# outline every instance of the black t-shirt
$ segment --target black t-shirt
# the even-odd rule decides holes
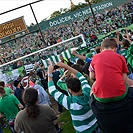
[[[89,69],[88,71],[90,64],[88,61],[83,67],[83,70],[85,74],[89,75]]]
[[[40,79],[44,79],[43,75],[43,73],[45,77],[45,71],[44,71],[41,69],[40,68],[37,72],[37,76],[38,75]]]

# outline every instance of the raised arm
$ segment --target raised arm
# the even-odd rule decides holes
[[[77,57],[83,60],[84,60],[89,63],[93,60],[85,56],[77,54],[75,49],[73,52],[72,50],[72,54]]]
[[[56,64],[62,68],[65,68],[66,69],[75,75],[79,72],[75,69],[69,66],[68,65],[61,62],[59,62]]]
[[[66,95],[59,91],[58,92],[58,88],[57,90],[56,88],[53,81],[53,73],[52,75],[54,67],[53,66],[49,66],[48,69],[48,90],[51,96],[61,105],[63,105],[68,111],[68,107],[67,96]]]
[[[73,50],[72,53],[73,55],[83,60],[86,60],[86,56],[85,56],[78,54],[77,54],[76,50]]]
[[[124,37],[123,35],[123,39],[128,40],[131,45],[132,41],[131,42],[129,35],[127,33]]]
[[[116,31],[116,40],[117,44],[123,45],[122,44],[122,42],[120,40],[120,32],[118,31]]]

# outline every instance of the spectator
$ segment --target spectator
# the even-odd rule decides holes
[[[91,58],[93,57],[93,55],[90,49],[88,49],[87,52],[86,57]]]
[[[70,71],[66,70],[64,73],[57,82],[57,86],[61,89],[64,90],[60,92],[64,93],[67,97],[69,93],[65,82],[66,79],[72,76]]]
[[[133,44],[130,40],[130,45],[127,51],[127,62],[130,69],[130,73],[129,78],[133,80],[133,55],[132,57],[133,53]]]
[[[4,81],[0,81],[0,86],[4,88],[5,92],[5,94],[10,95],[13,93],[13,90],[8,87],[7,88]],[[4,118],[0,117],[0,130],[2,128],[6,128],[7,126],[5,122]]]
[[[75,64],[71,66],[73,67],[72,68],[76,69],[78,71],[85,77],[91,87],[94,82],[92,79],[90,79],[89,75],[85,74],[83,70],[83,67],[81,65]]]
[[[9,43],[1,44],[0,52],[1,54],[0,59],[0,63],[3,64],[10,61],[36,51],[45,47],[48,45],[51,45],[56,44],[59,36],[61,41],[62,41],[80,34],[83,34],[87,43],[89,43],[91,39],[96,38],[93,36],[97,36],[99,33],[94,22],[93,16],[88,16],[86,17],[82,17],[70,23],[62,25],[47,29],[43,31],[44,37],[44,39],[47,45],[46,45],[42,42],[42,38],[40,38],[40,33],[32,33],[14,40]],[[96,16],[96,20],[98,24],[98,28],[105,33],[102,34],[108,33],[120,27],[125,27],[131,24],[132,17],[133,16],[129,13],[132,12],[131,6],[132,7],[131,3],[127,3],[112,9],[106,10],[103,12],[99,12],[94,16]],[[42,58],[44,59],[48,58],[48,56],[52,54],[53,56],[55,50],[47,50],[49,51],[44,51],[40,53],[38,53],[26,59],[21,60],[23,61],[21,62],[19,60],[18,63],[13,63],[9,66],[4,67],[3,69],[7,71],[10,69],[11,70],[17,68],[22,65],[22,62],[23,62],[23,66],[24,65],[31,63],[35,63],[35,60],[38,61]],[[56,52],[59,53],[63,48],[60,49]],[[77,42],[75,45],[79,45]],[[89,35],[93,34],[91,37]]]
[[[73,50],[72,53],[73,55],[81,59],[86,61],[86,62],[90,63],[92,59],[85,56],[81,55],[76,52],[76,50]]]
[[[102,47],[99,46],[95,47],[95,50],[96,54],[100,53],[101,52],[101,48]]]
[[[42,133],[44,130],[47,133],[59,133],[60,128],[58,127],[57,118],[57,117],[54,111],[47,105],[38,105],[38,91],[33,88],[29,88],[25,90],[23,95],[23,99],[26,106],[26,108],[18,113],[15,120],[15,129],[18,133],[22,132],[27,133]]]
[[[90,87],[88,84],[88,83],[84,76],[82,76],[82,74],[76,70],[61,62],[60,61],[57,65],[70,71],[78,78],[71,77],[73,78],[67,78],[66,82],[68,90],[71,95],[69,96],[67,96],[57,90],[54,84],[52,77],[53,70],[53,66],[49,66],[48,71],[48,88],[49,92],[55,99],[56,100],[68,110],[69,110],[72,118],[73,125],[77,133],[89,132],[93,132],[97,126],[96,120],[92,113],[88,103],[89,103]],[[81,89],[82,87],[82,91]]]
[[[91,96],[91,107],[94,113],[103,132],[112,133],[119,133],[117,132],[129,133],[133,132],[132,125],[133,127],[132,110],[132,104],[133,88],[128,87],[127,83],[126,85],[125,83],[127,79],[127,75],[128,69],[124,57],[116,53],[117,44],[115,40],[115,39],[108,38],[103,41],[101,47],[102,51],[101,53],[94,56],[91,63],[90,68],[90,75],[91,79],[96,78],[96,81],[92,88],[93,93]]]
[[[86,65],[85,64],[84,60],[80,59],[78,59],[76,63],[77,64],[82,66]]]
[[[14,92],[14,94],[23,106],[24,106],[24,103],[22,99],[22,94],[24,90],[24,89],[21,88],[21,80],[15,80],[13,83],[13,84],[16,88]]]
[[[4,89],[6,94],[9,95],[13,93],[13,90],[11,88],[7,87],[6,86],[4,81],[0,81],[0,86],[4,87]]]
[[[90,36],[90,42],[93,42],[97,40],[98,38],[95,34],[91,33]]]
[[[57,84],[57,82],[60,78],[60,74],[61,74],[59,70],[57,69],[55,70],[54,70],[52,74],[53,74],[53,81],[55,85],[58,90],[59,91],[67,95],[67,92],[59,87]],[[61,106],[58,102],[58,114],[62,113],[63,111],[62,104]]]
[[[41,80],[41,84],[44,89],[47,90],[48,88],[47,81],[47,77],[46,73],[44,69],[44,65],[42,64],[41,64],[39,69],[37,70],[37,74]]]
[[[1,96],[0,103],[0,116],[3,116],[4,114],[4,118],[5,117],[9,124],[10,130],[11,128],[12,133],[16,133],[14,130],[14,120],[16,116],[19,111],[19,107],[21,110],[23,107],[23,106],[19,101],[14,95],[9,95],[5,94],[5,92],[4,88],[0,86],[0,98]]]
[[[87,62],[83,67],[83,69],[85,74],[89,75],[89,73],[88,69],[90,65],[90,63],[92,59],[85,56],[81,55],[76,52],[76,50],[74,50],[73,49],[72,54],[80,59],[85,60]]]
[[[29,86],[37,90],[38,92],[38,103],[41,104],[47,104],[51,106],[51,103],[49,97],[47,93],[42,86],[37,84],[36,82],[36,78],[34,76],[30,76]]]

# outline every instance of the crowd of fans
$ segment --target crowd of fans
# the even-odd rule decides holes
[[[115,30],[112,38],[106,36],[105,40],[102,41],[101,46],[96,47],[92,50],[94,51],[88,50],[82,55],[75,50],[71,52],[76,59],[74,63],[60,55],[60,61],[56,65],[49,63],[48,71],[44,71],[45,65],[36,63],[41,59],[47,59],[51,55],[56,55],[70,47],[77,46],[82,43],[80,39],[78,39],[73,42],[68,43],[63,46],[55,47],[31,56],[23,61],[19,61],[16,63],[10,64],[11,70],[30,63],[35,64],[35,69],[28,74],[27,84],[28,88],[24,88],[24,83],[21,76],[13,80],[13,84],[14,88],[12,89],[8,87],[4,81],[0,81],[0,133],[1,133],[3,128],[9,127],[12,133],[42,133],[42,131],[56,133],[60,133],[61,129],[58,124],[57,115],[53,109],[54,109],[49,97],[49,93],[58,103],[58,114],[62,113],[62,105],[70,112],[74,129],[78,133],[119,133],[117,132],[126,133],[132,133],[133,131],[132,107],[133,85],[133,60],[132,56],[133,52],[133,34],[131,29],[127,31],[126,27],[133,23],[132,10],[132,4],[128,3],[118,7],[96,14],[96,22],[97,20],[99,30],[97,29],[93,18],[90,16],[86,18],[81,18],[71,23],[48,29],[43,31],[44,39],[42,39],[39,33],[29,34],[22,38],[20,38],[8,43],[0,45],[0,65],[36,51],[63,41],[82,33],[88,46],[93,43],[97,43],[99,41],[96,37],[100,34],[105,34]],[[118,31],[119,28],[125,28],[121,31]],[[9,70],[8,66],[6,70]]]
[[[49,46],[53,45],[57,43],[73,37],[80,34],[83,34],[86,42],[88,44],[89,42],[97,40],[97,36],[100,34],[105,34],[117,29],[120,28],[128,26],[133,23],[132,22],[132,13],[131,15],[132,9],[132,5],[130,3],[108,10],[104,10],[104,12],[100,12],[95,15],[99,30],[96,27],[95,22],[92,16],[82,17],[71,23],[65,24],[63,26],[63,24],[57,27],[50,28],[44,31],[42,31],[43,33],[44,39],[42,39],[40,33],[33,33],[25,36],[25,37],[14,40],[5,44],[0,45],[0,54],[1,52],[0,59],[0,64],[2,64],[6,63],[10,61],[31,53],[46,47]],[[7,70],[11,70],[30,63],[34,63],[40,60],[40,58],[46,59],[51,53],[54,55],[56,50],[52,49],[50,51],[48,50],[38,53],[27,58],[18,63],[17,62],[13,63],[8,66],[5,67]],[[57,53],[60,53],[60,47],[57,51]],[[62,48],[62,51],[67,48],[67,46],[64,48]],[[9,68],[10,65],[10,69]]]
[[[50,101],[49,94],[58,102],[58,109],[59,113],[62,113],[62,105],[70,112],[74,129],[78,133],[116,133],[120,132],[125,133],[133,133],[133,121],[132,116],[133,112],[132,108],[133,90],[133,35],[131,30],[124,29],[122,32],[117,29],[132,24],[132,15],[129,15],[130,4],[127,4],[96,15],[99,26],[104,34],[114,30],[116,30],[114,38],[107,37],[102,41],[101,46],[96,47],[93,52],[89,50],[82,55],[75,50],[72,51],[72,55],[76,57],[76,61],[72,62],[60,55],[60,61],[56,65],[50,63],[47,71],[43,70],[45,69],[43,64],[35,64],[35,69],[28,74],[27,85],[29,87],[24,89],[21,77],[16,78],[13,82],[14,90],[9,89],[4,82],[0,80],[0,123],[4,129],[6,123],[12,132],[13,133],[42,133],[42,131],[56,133],[60,133],[61,129],[58,124],[57,117]],[[93,24],[93,20],[90,16],[89,18],[82,18],[68,25],[62,25],[58,27],[44,31],[44,40],[48,40],[43,44],[39,34],[29,35],[21,39],[16,40],[15,46],[17,43],[20,47],[17,49],[9,49],[8,53],[13,53],[18,52],[16,58],[20,57],[20,52],[22,55],[28,54],[29,49],[34,51],[34,49],[38,44],[39,49],[47,46],[52,45],[79,34],[83,34],[86,40],[89,39],[89,44],[95,40],[90,40],[90,35],[93,34],[97,36],[99,32]],[[49,50],[42,54],[48,54]],[[7,43],[4,48],[9,47]],[[61,36],[56,37],[56,33]],[[19,62],[19,66],[24,65]],[[14,43],[9,45],[11,48]],[[27,49],[24,53],[23,48]],[[41,60],[39,56],[37,60]],[[81,20],[83,26],[81,26]],[[35,58],[38,55],[34,55]],[[2,132],[1,127],[0,132]],[[21,42],[22,46],[20,46]]]
[[[0,104],[1,122],[3,125],[3,117],[5,117],[11,130],[13,133],[20,132],[41,132],[43,128],[48,131],[51,130],[48,128],[51,124],[54,133],[61,132],[61,130],[57,122],[54,125],[54,120],[57,120],[57,117],[55,113],[51,108],[52,104],[46,91],[47,89],[52,96],[58,103],[58,109],[59,113],[62,113],[62,106],[69,110],[72,118],[74,129],[78,132],[82,133],[83,132],[99,133],[104,131],[105,133],[110,131],[110,133],[115,132],[123,131],[123,133],[128,133],[132,132],[132,95],[133,79],[131,75],[133,75],[133,68],[130,61],[132,61],[127,59],[133,54],[132,36],[127,29],[124,29],[126,33],[122,35],[122,40],[120,40],[120,33],[118,30],[116,33],[116,38],[106,38],[102,43],[101,47],[96,47],[93,53],[88,50],[86,54],[82,55],[78,54],[76,50],[72,50],[72,54],[78,58],[76,64],[71,63],[61,55],[60,60],[62,61],[57,63],[56,67],[49,64],[47,73],[44,69],[45,65],[36,66],[35,70],[29,74],[28,83],[29,88],[23,89],[23,83],[19,77],[12,83],[15,87],[14,91],[6,87],[5,83],[2,80],[0,83]],[[127,89],[127,91],[119,92],[115,91],[117,96],[107,98],[106,95],[114,95],[114,90],[113,93],[108,93],[108,89],[110,86],[119,87],[115,89]],[[104,92],[96,94],[100,87],[95,93],[96,85],[105,89],[106,90],[99,90]],[[124,87],[125,85],[121,88],[121,86],[125,81],[128,86]],[[47,115],[50,119],[48,120],[45,114],[48,109]],[[45,125],[50,125],[48,126],[44,126],[42,121],[46,120],[45,121]],[[17,105],[23,111],[18,111]],[[106,72],[102,65],[106,65]],[[105,73],[105,77],[104,77],[98,78]],[[101,95],[105,96],[101,98],[97,98]],[[114,122],[110,127],[110,121]],[[110,80],[115,83],[111,84],[110,85]],[[28,128],[33,126],[35,124],[35,128]],[[115,78],[121,81],[112,80]],[[119,71],[118,73],[112,72],[114,71]],[[120,92],[122,96],[118,97]],[[125,55],[121,52],[124,50]],[[7,100],[10,104],[6,104]],[[126,120],[126,124],[122,122]],[[115,70],[114,67],[119,67]],[[43,103],[47,106],[42,106]],[[2,125],[3,129],[6,126]],[[130,68],[130,72],[129,73],[128,68]],[[27,120],[29,121],[27,127]],[[79,128],[83,126],[86,128]],[[107,83],[106,87],[103,86]],[[91,106],[87,103],[90,102]],[[115,62],[111,61],[115,59]],[[98,67],[94,66],[98,64]],[[129,78],[126,78],[128,74]],[[101,113],[101,107],[103,108]],[[98,81],[101,79],[102,78],[102,81]],[[108,77],[105,79],[106,75]],[[96,99],[98,101],[95,103]],[[107,113],[102,113],[105,111]],[[113,117],[116,115],[118,117]],[[119,74],[121,70],[121,74]],[[32,122],[36,122],[33,124]],[[102,55],[105,54],[106,56]],[[123,56],[119,55],[122,54]]]

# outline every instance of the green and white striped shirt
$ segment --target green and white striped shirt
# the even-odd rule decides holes
[[[79,71],[76,75],[76,77],[80,80],[82,88],[82,95],[74,96],[67,96],[57,90],[53,82],[53,81],[48,82],[48,88],[49,92],[59,104],[63,105],[66,109],[70,111],[71,116],[73,125],[77,133],[92,133],[92,132],[97,126],[97,121],[93,114],[92,110],[91,110],[89,105],[90,91],[90,87],[87,80],[85,78]]]

